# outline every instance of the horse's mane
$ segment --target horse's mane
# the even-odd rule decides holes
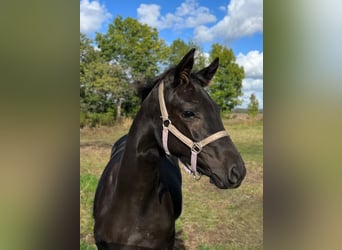
[[[167,70],[155,77],[151,79],[148,79],[144,82],[140,81],[136,81],[135,84],[135,86],[137,93],[141,100],[142,103],[144,100],[148,95],[157,83],[159,83],[162,79],[166,78],[169,74],[173,73],[175,69],[175,67],[173,67]]]

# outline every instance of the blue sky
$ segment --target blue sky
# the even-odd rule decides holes
[[[232,49],[236,57],[236,62],[244,67],[245,71],[245,78],[243,81],[243,102],[242,107],[246,107],[249,101],[249,96],[253,93],[256,95],[259,102],[259,107],[263,109],[263,4],[262,0],[178,0],[167,1],[159,0],[128,0],[124,1],[106,0],[80,0],[80,30],[89,37],[93,38],[96,32],[105,33],[109,23],[111,23],[115,17],[119,15],[124,18],[131,17],[158,29],[159,36],[169,44],[174,40],[179,38],[185,41],[193,40],[200,45],[204,52],[209,52],[212,43],[218,43],[223,44]]]

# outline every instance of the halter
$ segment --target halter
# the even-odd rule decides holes
[[[197,155],[202,151],[203,147],[212,142],[222,137],[228,136],[227,132],[224,130],[215,133],[198,142],[194,142],[182,133],[173,125],[171,121],[168,117],[168,113],[166,108],[164,96],[164,82],[162,81],[159,86],[158,92],[159,102],[160,106],[163,130],[162,133],[162,142],[164,150],[167,155],[171,155],[168,148],[168,132],[170,132],[183,143],[190,148],[191,152],[191,169],[184,169],[189,173],[193,173],[196,180],[200,178],[197,171]]]

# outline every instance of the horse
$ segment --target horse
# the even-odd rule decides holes
[[[190,173],[194,175],[197,180],[200,175],[208,176],[211,183],[221,189],[238,188],[246,175],[246,170],[243,159],[228,134],[225,130],[220,115],[220,109],[211,98],[205,89],[215,74],[219,65],[218,57],[208,66],[197,72],[191,72],[194,62],[195,49],[191,49],[177,65],[167,70],[152,81],[150,85],[142,88],[143,101],[127,135],[123,136],[114,144],[109,162],[103,172],[96,190],[93,209],[95,242],[99,250],[110,249],[173,249],[175,242],[175,221],[181,215],[182,203],[180,162],[184,163]]]

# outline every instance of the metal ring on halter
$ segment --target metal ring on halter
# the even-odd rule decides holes
[[[202,147],[199,143],[195,142],[194,142],[192,146],[191,151],[195,152],[197,154],[201,152],[202,151]]]
[[[163,121],[163,127],[167,127],[166,128],[170,126],[171,122],[171,120],[170,119],[166,119],[164,120]]]

